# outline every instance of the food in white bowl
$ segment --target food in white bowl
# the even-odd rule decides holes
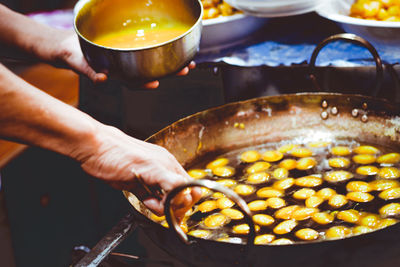
[[[400,45],[400,22],[392,21],[382,21],[373,19],[366,19],[351,16],[352,12],[351,10],[356,1],[354,0],[329,0],[317,8],[316,12],[321,16],[337,23],[344,31],[358,35],[364,38],[373,44],[379,46],[388,46],[395,47]],[[390,1],[388,0],[379,0],[382,1]],[[372,12],[371,14],[376,12]]]
[[[203,18],[203,26],[202,37],[200,45],[200,52],[209,52],[224,49],[238,45],[245,42],[249,36],[265,24],[266,19],[257,18],[250,16],[244,14],[240,11],[231,6],[226,2],[222,0],[201,0],[204,9]]]
[[[350,16],[357,18],[364,19],[396,22],[400,22],[400,0],[356,0],[352,5],[350,11]]]
[[[203,17],[204,20],[213,19],[223,16],[229,16],[240,13],[241,12],[229,5],[229,4],[222,0],[201,0],[203,7],[204,10]]]

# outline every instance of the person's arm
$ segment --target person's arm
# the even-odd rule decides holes
[[[77,35],[73,31],[56,29],[42,24],[25,16],[11,10],[0,4],[0,43],[4,43],[10,46],[18,48],[46,62],[60,66],[68,67],[87,76],[94,82],[104,82],[108,77],[102,73],[96,73],[88,64],[81,51]],[[186,67],[177,75],[186,75],[189,71],[195,67],[195,63],[191,62],[188,67]],[[144,85],[145,88],[154,89],[158,87],[159,83],[157,80]]]
[[[84,58],[78,43],[77,36],[71,31],[57,29],[47,26],[16,12],[15,12],[0,4],[0,42],[8,45],[11,47],[16,47],[25,52],[31,54],[41,60],[55,65],[68,67],[87,76],[95,82],[101,82],[106,80],[107,76],[102,73],[96,73],[88,64]]]
[[[163,213],[163,202],[149,195],[140,186],[137,181],[138,176],[149,186],[159,186],[167,192],[178,185],[186,182],[191,179],[179,163],[166,149],[128,136],[116,128],[102,124],[86,114],[48,95],[22,80],[0,64],[0,137],[37,146],[63,154],[80,162],[83,169],[89,174],[105,181],[115,188],[129,190],[135,193],[152,210],[158,214]],[[180,211],[180,215],[200,198],[200,193],[195,189],[189,194],[181,194],[180,199],[176,201],[176,209]]]

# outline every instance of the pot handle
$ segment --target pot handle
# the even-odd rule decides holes
[[[246,222],[249,226],[249,231],[247,243],[249,245],[253,245],[255,237],[255,227],[254,223],[252,219],[251,212],[245,201],[232,190],[214,181],[204,179],[202,180],[195,180],[177,187],[168,193],[165,203],[164,211],[168,225],[173,226],[169,228],[175,232],[184,243],[189,244],[191,243],[188,237],[180,227],[177,222],[175,216],[173,216],[173,211],[171,206],[171,202],[174,197],[185,188],[196,187],[205,187],[212,190],[220,192],[224,194],[238,205],[239,209],[244,213],[244,218]]]
[[[335,41],[341,40],[351,42],[367,48],[372,55],[374,59],[376,66],[376,78],[375,87],[371,95],[376,96],[380,89],[383,81],[383,66],[382,61],[378,53],[372,44],[363,38],[351,33],[342,33],[331,36],[327,38],[317,45],[313,52],[311,56],[309,65],[310,67],[310,76],[311,80],[317,91],[321,91],[321,87],[318,84],[315,74],[315,67],[316,59],[320,51],[328,44]]]

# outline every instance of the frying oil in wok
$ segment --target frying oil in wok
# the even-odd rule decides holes
[[[374,145],[362,144],[352,141],[319,142],[302,144],[292,143],[277,143],[207,156],[192,166],[188,171],[194,179],[209,179],[221,182],[239,194],[249,204],[257,230],[256,244],[289,244],[297,242],[306,242],[329,239],[337,239],[370,232],[395,224],[400,220],[400,154],[390,149]],[[204,188],[204,194],[202,199],[187,216],[184,223],[189,235],[204,238],[228,242],[245,242],[248,228],[237,206],[219,193],[210,192]]]

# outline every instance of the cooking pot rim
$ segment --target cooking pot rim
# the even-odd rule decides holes
[[[323,96],[332,97],[336,96],[344,98],[356,98],[368,100],[376,102],[380,102],[385,104],[385,106],[390,107],[396,114],[400,114],[400,103],[392,103],[387,100],[388,99],[358,94],[346,94],[330,92],[302,92],[300,93],[288,94],[284,94],[269,96],[265,96],[253,98],[245,100],[228,103],[197,112],[180,119],[167,126],[145,139],[146,142],[149,142],[162,132],[163,132],[172,127],[182,122],[191,118],[196,117],[203,113],[208,112],[213,112],[213,111],[229,107],[244,105],[246,103],[248,103],[265,100],[266,101],[270,99],[295,97],[310,96],[310,97],[317,96]]]
[[[80,13],[82,9],[92,1],[96,0],[79,0],[76,4],[74,8],[74,21],[73,26],[75,31],[78,36],[88,43],[96,47],[111,51],[128,52],[143,51],[155,49],[174,43],[176,41],[184,38],[191,33],[198,27],[202,27],[203,6],[200,0],[194,0],[199,4],[200,12],[198,17],[191,27],[186,31],[182,34],[170,40],[164,42],[149,46],[136,48],[116,48],[104,46],[95,43],[85,37],[79,30],[77,25],[77,21]]]

